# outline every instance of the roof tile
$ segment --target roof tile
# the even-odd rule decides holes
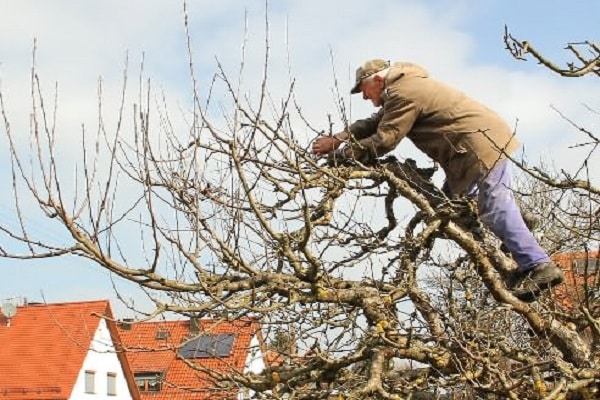
[[[108,300],[83,302],[30,305],[17,307],[17,312],[10,320],[4,316],[0,316],[0,399],[5,400],[64,399],[69,397],[71,393],[93,337],[99,325],[100,320],[98,316],[106,313],[109,307]]]
[[[584,289],[586,285],[591,289],[596,288],[598,279],[597,272],[590,273],[587,276],[573,267],[576,260],[586,260],[590,259],[595,260],[600,257],[600,253],[596,251],[594,252],[581,252],[563,253],[555,255],[551,258],[563,269],[565,276],[565,284],[557,287],[554,291],[558,305],[566,310],[570,310],[584,303],[585,299]]]
[[[202,400],[237,399],[237,391],[229,391],[217,390],[218,383],[206,373],[192,368],[182,359],[178,355],[176,350],[185,340],[190,338],[190,321],[179,321],[147,322],[133,324],[127,329],[123,329],[123,325],[118,329],[130,366],[134,373],[149,372],[164,372],[164,380],[161,392],[141,392],[142,399],[164,400],[171,399],[191,399]],[[235,371],[242,372],[249,352],[252,338],[257,334],[259,327],[258,322],[252,319],[247,319],[232,321],[224,321],[200,319],[200,331],[207,334],[236,333],[231,355],[224,357],[198,358],[189,360],[199,367],[215,372],[226,374],[230,374]],[[169,336],[165,339],[157,339],[157,331],[167,331]]]

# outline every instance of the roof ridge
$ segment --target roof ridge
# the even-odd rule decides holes
[[[89,300],[70,302],[67,301],[63,302],[50,303],[44,302],[33,302],[27,303],[20,305],[16,306],[22,308],[43,307],[67,306],[83,305],[96,303],[101,304],[108,304],[110,303],[108,299],[100,299],[98,300]]]

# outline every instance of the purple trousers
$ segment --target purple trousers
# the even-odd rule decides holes
[[[534,267],[537,263],[550,261],[548,254],[543,250],[534,236],[525,224],[511,189],[511,179],[510,162],[505,159],[499,161],[489,172],[470,188],[467,194],[471,197],[477,196],[478,208],[480,220],[498,237],[510,252],[518,266],[520,271],[526,271]]]

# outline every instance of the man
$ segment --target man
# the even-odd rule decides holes
[[[563,282],[564,278],[561,270],[550,259],[525,224],[510,188],[511,180],[510,163],[505,157],[515,152],[519,145],[507,124],[494,112],[461,92],[431,78],[423,68],[411,63],[392,63],[379,59],[364,62],[356,71],[356,82],[350,93],[362,93],[363,99],[369,100],[380,110],[369,118],[356,121],[346,130],[331,137],[320,137],[313,144],[312,149],[315,154],[333,156],[363,162],[379,157],[393,150],[403,138],[408,137],[416,146],[440,165],[446,173],[445,193],[457,196],[464,195],[477,196],[479,215],[481,220],[503,243],[510,252],[518,266],[518,276],[515,280],[523,283],[512,291],[522,301],[533,302],[541,292]],[[340,148],[342,143],[349,144]]]

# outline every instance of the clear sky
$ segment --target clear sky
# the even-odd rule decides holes
[[[264,53],[265,11],[269,20],[270,82],[274,94],[284,93],[290,79],[296,79],[297,97],[313,124],[327,127],[327,114],[336,114],[332,92],[334,67],[342,90],[348,92],[356,66],[369,57],[412,61],[423,65],[432,75],[459,88],[498,111],[513,126],[518,122],[518,134],[529,160],[554,161],[558,167],[568,168],[582,154],[566,148],[584,139],[551,109],[551,105],[598,134],[599,118],[588,107],[600,112],[600,82],[599,78],[566,79],[554,75],[532,62],[515,61],[506,51],[502,39],[505,24],[519,38],[526,39],[560,64],[570,56],[562,49],[567,41],[597,40],[600,23],[600,2],[596,0],[557,1],[487,0],[392,0],[356,1],[272,0],[268,5],[263,1],[236,0],[188,1],[195,67],[201,90],[210,82],[218,58],[228,72],[234,73],[239,65],[246,21],[247,31],[245,89],[257,92]],[[175,0],[62,0],[0,0],[0,87],[4,95],[13,134],[25,143],[29,138],[30,82],[33,41],[37,40],[37,67],[46,95],[52,98],[54,86],[59,85],[57,138],[64,143],[64,162],[77,159],[81,154],[68,145],[72,138],[81,139],[83,124],[92,134],[97,124],[97,85],[102,76],[107,123],[114,122],[127,54],[131,86],[136,87],[142,56],[144,60],[143,76],[175,106],[187,107],[190,97],[182,2]],[[94,264],[71,257],[52,260],[24,261],[0,260],[0,300],[18,296],[34,301],[73,301],[115,297],[110,275]],[[14,210],[11,204],[8,152],[0,152],[2,194],[1,224],[14,222]],[[355,119],[374,111],[368,102],[346,95]],[[45,239],[61,235],[59,227],[31,218],[37,233]],[[123,295],[142,303],[139,290],[115,277],[115,283]],[[402,146],[397,150],[401,156],[412,156],[414,149]],[[129,114],[138,89],[134,89],[125,107]],[[4,128],[0,128],[0,147],[6,149]],[[123,317],[128,315],[114,300],[113,306]]]

